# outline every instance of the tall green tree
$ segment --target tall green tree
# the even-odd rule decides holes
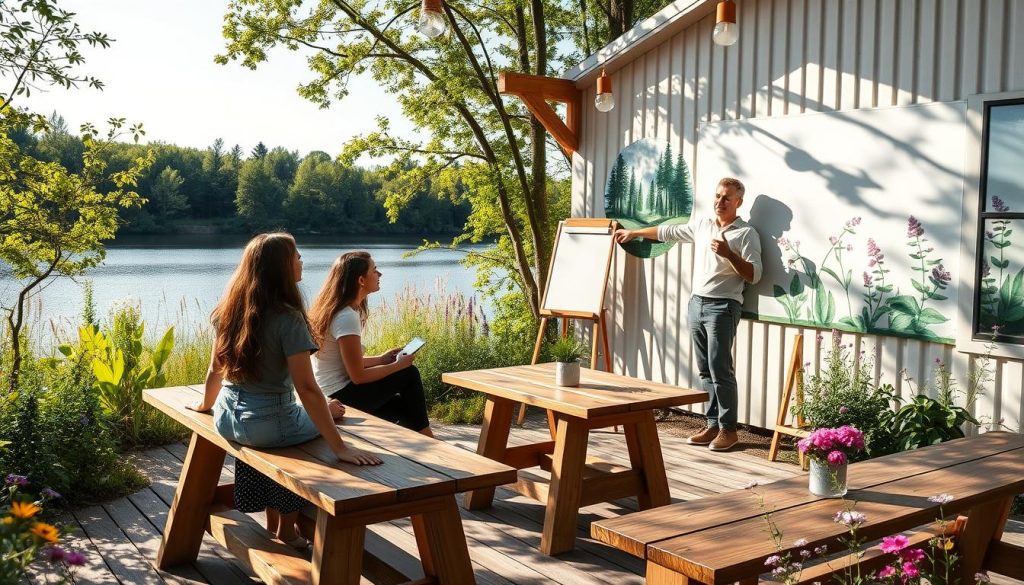
[[[149,191],[146,209],[161,223],[166,224],[171,220],[184,214],[189,208],[188,201],[181,189],[184,181],[179,172],[167,165],[159,174]]]
[[[473,208],[464,234],[453,243],[498,237],[496,252],[469,256],[485,274],[498,267],[512,275],[533,314],[537,315],[546,276],[555,219],[550,212],[555,194],[548,190],[548,143],[543,128],[516,99],[505,99],[496,91],[499,69],[552,76],[580,58],[580,51],[551,42],[564,30],[581,27],[578,2],[540,0],[475,3],[450,0],[442,5],[451,34],[431,41],[411,32],[419,3],[409,0],[322,0],[306,3],[265,0],[237,0],[231,4],[223,26],[228,48],[219,62],[236,61],[255,69],[275,46],[308,50],[312,78],[300,87],[300,94],[323,107],[348,94],[347,82],[353,75],[368,74],[388,92],[399,95],[404,114],[415,125],[422,140],[408,140],[393,136],[387,120],[380,120],[378,131],[349,142],[343,154],[348,162],[362,155],[393,157],[391,170],[409,169],[384,185],[381,192],[393,222],[429,178],[449,194],[460,182]],[[558,162],[565,169],[567,161],[560,157]]]
[[[235,200],[238,216],[252,229],[263,229],[280,227],[283,222],[282,206],[287,193],[287,185],[279,180],[272,172],[266,157],[249,159],[242,164],[238,177],[238,187]]]

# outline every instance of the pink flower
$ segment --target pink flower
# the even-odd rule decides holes
[[[920,573],[916,565],[910,562],[905,562],[902,566],[904,575],[909,578],[913,578],[918,577]]]
[[[941,262],[938,266],[933,269],[932,274],[933,278],[938,281],[943,282],[951,282],[951,274],[945,270]]]
[[[64,557],[64,561],[69,565],[74,566],[83,566],[86,562],[86,558],[84,554],[80,552],[76,551],[70,551],[65,553]]]
[[[919,548],[912,549],[905,549],[899,552],[900,558],[905,562],[916,564],[925,558],[925,554],[923,550]]]
[[[901,551],[909,545],[909,539],[905,536],[901,534],[889,536],[882,539],[882,542],[880,548],[882,552],[891,554]]]
[[[873,279],[871,275],[867,272],[865,270],[863,273],[863,281],[864,287],[871,287],[873,284]]]
[[[840,406],[839,411],[840,414],[845,414],[849,413],[850,409],[847,406],[843,405],[844,406]]]
[[[907,237],[912,238],[919,237],[924,234],[924,230],[919,220],[917,220],[914,216],[910,215],[908,219],[907,230]]]
[[[892,566],[887,566],[879,571],[878,575],[877,575],[879,579],[885,579],[890,577],[895,574],[895,570]]]
[[[42,556],[51,563],[56,563],[65,559],[66,553],[63,549],[57,546],[46,547],[42,552]]]
[[[767,566],[774,567],[780,564],[782,558],[778,555],[772,555],[764,560],[764,565]]]
[[[830,465],[835,466],[843,465],[847,463],[847,458],[846,454],[841,451],[836,450],[830,452],[827,457],[827,460]]]

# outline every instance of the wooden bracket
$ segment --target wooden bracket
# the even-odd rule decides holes
[[[501,72],[498,81],[498,90],[501,94],[518,96],[570,157],[579,147],[578,131],[580,126],[580,119],[582,92],[575,87],[574,83],[568,80],[509,72]],[[566,104],[566,121],[561,120],[552,106],[546,102],[550,100]]]
[[[806,425],[802,415],[797,413],[794,426],[787,423],[791,400],[795,397],[796,404],[801,405],[803,401],[802,383],[803,379],[802,359],[803,335],[799,334],[794,337],[794,344],[785,383],[784,393],[780,402],[778,416],[771,443],[768,456],[768,461],[775,461],[779,450],[781,435],[786,435],[801,438],[809,436],[810,432],[806,429]],[[802,453],[798,453],[799,460],[801,467],[805,467],[805,459]]]

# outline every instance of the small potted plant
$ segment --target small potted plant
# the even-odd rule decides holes
[[[573,337],[565,337],[557,340],[550,348],[550,354],[556,363],[555,376],[555,383],[560,386],[578,386],[580,378],[580,359],[585,355],[585,348],[579,340]]]
[[[818,428],[807,437],[798,442],[799,451],[810,458],[809,489],[812,494],[828,498],[841,497],[847,493],[847,468],[850,457],[865,449],[864,434],[855,427],[846,425],[836,428]]]

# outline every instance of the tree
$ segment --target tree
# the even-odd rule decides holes
[[[160,173],[150,189],[146,207],[159,223],[164,224],[181,215],[189,209],[189,204],[181,189],[184,180],[176,169],[167,166]]]
[[[251,158],[256,159],[263,159],[268,153],[268,149],[261,140],[251,152]]]
[[[101,89],[103,84],[96,78],[78,73],[75,69],[85,61],[77,47],[83,43],[93,46],[109,47],[111,41],[106,34],[99,32],[83,32],[74,20],[75,14],[59,8],[55,0],[21,0],[0,2],[0,79],[13,80],[10,88],[0,92],[0,112],[4,112],[16,96],[28,97],[33,89],[41,85],[56,85],[69,88],[82,84]]]
[[[577,2],[540,0],[476,3],[446,2],[442,5],[451,35],[430,41],[408,31],[418,3],[398,0],[375,4],[345,0],[322,0],[312,5],[272,0],[254,0],[232,3],[223,26],[228,48],[218,59],[222,64],[234,60],[255,69],[276,45],[309,51],[313,79],[300,87],[300,94],[324,108],[347,94],[347,79],[367,72],[387,91],[399,95],[404,113],[418,129],[423,140],[404,140],[392,135],[387,120],[379,120],[377,131],[348,142],[342,156],[347,163],[362,155],[395,157],[389,168],[397,177],[381,187],[389,218],[393,221],[429,180],[448,196],[454,194],[453,185],[462,184],[472,209],[465,232],[452,243],[499,238],[494,251],[469,255],[469,262],[480,268],[484,281],[498,272],[511,275],[523,295],[527,309],[535,316],[539,314],[540,294],[544,287],[555,224],[550,212],[555,194],[548,189],[548,143],[545,131],[517,99],[504,99],[497,91],[498,67],[529,74],[550,75],[579,59],[579,54],[548,40],[564,28],[577,29],[581,23]],[[568,160],[560,156],[561,173],[568,174]]]
[[[4,306],[13,353],[9,384],[12,393],[17,387],[21,362],[21,336],[26,302],[33,293],[49,279],[60,276],[76,276],[97,265],[105,256],[104,240],[113,239],[118,227],[117,207],[139,206],[143,200],[136,192],[129,190],[152,161],[152,156],[138,159],[130,169],[112,174],[110,179],[116,188],[106,193],[97,192],[97,185],[105,178],[106,164],[101,154],[116,138],[128,133],[137,140],[141,133],[137,126],[124,130],[124,119],[111,119],[109,133],[100,141],[98,131],[90,126],[83,127],[85,150],[82,161],[83,171],[75,175],[56,162],[44,162],[22,153],[7,135],[10,117],[0,118],[0,175],[8,179],[0,183],[0,259],[9,265],[14,277],[23,282],[13,306]]]
[[[235,202],[238,214],[250,228],[262,229],[280,226],[282,206],[288,188],[270,172],[265,158],[252,158],[243,163],[238,175],[238,187]]]

